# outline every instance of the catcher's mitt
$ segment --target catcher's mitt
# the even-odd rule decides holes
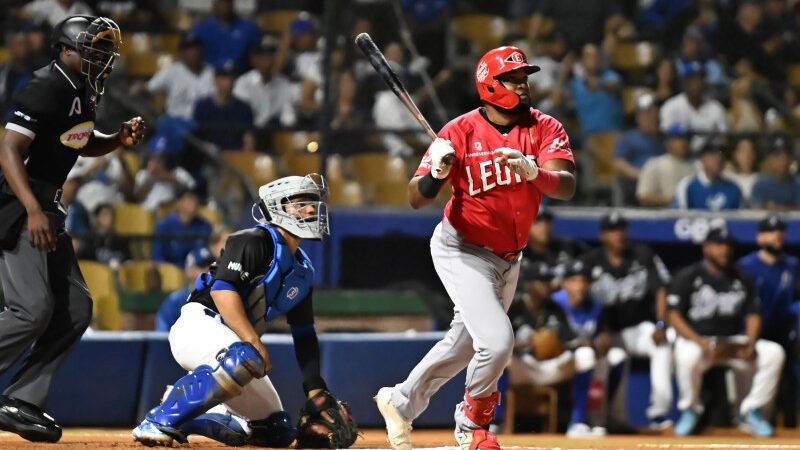
[[[322,448],[341,449],[348,448],[354,444],[359,432],[356,422],[352,418],[349,406],[344,402],[338,400],[329,391],[324,391],[307,400],[300,412],[298,428],[297,448]]]
[[[564,346],[560,339],[554,331],[547,328],[542,328],[534,331],[531,337],[531,345],[534,356],[537,360],[546,360],[554,358],[560,355],[564,350]]]

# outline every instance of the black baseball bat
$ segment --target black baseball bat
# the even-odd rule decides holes
[[[418,108],[402,83],[394,71],[390,67],[383,54],[378,48],[368,33],[360,33],[355,40],[356,44],[367,58],[376,71],[380,74],[384,81],[419,123],[432,140],[438,137],[428,122]]]

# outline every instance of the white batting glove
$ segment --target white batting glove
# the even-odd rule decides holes
[[[538,177],[539,169],[533,158],[525,155],[518,150],[507,148],[498,148],[493,152],[496,156],[495,161],[501,165],[509,165],[513,171],[528,181],[532,181]]]
[[[455,156],[455,151],[452,145],[451,141],[437,137],[428,149],[428,154],[431,159],[431,164],[432,168],[431,173],[434,178],[439,179],[445,179],[448,175],[451,168],[453,160]]]

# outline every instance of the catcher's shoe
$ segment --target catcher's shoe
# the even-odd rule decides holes
[[[405,420],[391,403],[391,388],[385,387],[380,389],[374,399],[380,412],[384,419],[386,426],[389,444],[396,450],[412,450],[411,439],[411,434],[412,428],[411,423]]]
[[[495,435],[482,428],[465,431],[457,428],[454,433],[457,442],[461,450],[502,450]]]
[[[139,442],[146,446],[160,446],[171,447],[173,442],[174,438],[160,430],[155,424],[145,419],[140,425],[133,429],[132,434],[134,440]]]
[[[54,443],[59,441],[62,435],[62,430],[55,420],[37,407],[29,403],[6,396],[0,397],[0,430],[8,431],[17,434],[27,440],[35,442],[47,442]]]
[[[243,446],[248,435],[246,431],[233,416],[227,414],[215,413],[205,413],[192,420],[180,427],[180,431],[187,435],[195,434],[207,437],[230,446]]]

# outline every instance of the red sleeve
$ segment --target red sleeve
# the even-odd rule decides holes
[[[538,128],[539,134],[541,137],[538,154],[536,156],[536,162],[540,167],[546,162],[553,159],[563,159],[575,163],[568,136],[562,124],[556,118],[543,114],[539,117]]]
[[[458,125],[457,121],[451,121],[442,128],[437,136],[451,141],[456,152],[456,158],[453,164],[453,169],[451,169],[450,174],[451,175],[456,171],[455,168],[459,165],[460,155],[462,154],[463,140],[464,133]],[[419,166],[414,174],[414,177],[425,175],[431,171],[431,159],[427,149]]]

